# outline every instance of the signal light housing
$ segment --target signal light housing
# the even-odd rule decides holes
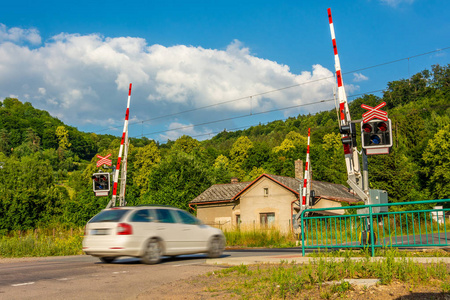
[[[95,173],[92,175],[93,185],[93,190],[97,197],[98,196],[106,196],[109,194],[110,188],[110,174],[108,173]]]
[[[361,136],[362,146],[365,150],[367,155],[384,154],[388,154],[392,145],[392,133],[391,120],[389,119],[386,121],[375,119],[361,124]]]
[[[340,132],[342,136],[342,142],[344,147],[344,151],[349,151],[346,154],[350,153],[352,147],[357,147],[356,136],[356,130],[355,123],[350,123],[347,125],[342,125],[340,128]]]

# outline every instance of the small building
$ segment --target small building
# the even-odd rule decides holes
[[[289,232],[292,228],[293,217],[299,212],[299,192],[303,184],[302,179],[268,174],[262,174],[252,182],[239,182],[235,180],[228,184],[215,184],[206,190],[190,202],[190,206],[197,209],[197,217],[205,223],[225,229],[235,228],[239,226],[242,230],[261,229],[274,227],[284,232]],[[313,200],[313,208],[340,207],[342,202],[353,203],[361,201],[359,197],[350,192],[344,185],[315,181],[311,181],[311,190],[315,190],[315,196]],[[322,213],[344,214],[343,210],[325,211]]]

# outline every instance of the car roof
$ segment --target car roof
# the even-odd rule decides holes
[[[175,209],[179,210],[179,208],[173,206],[165,205],[160,205],[146,204],[142,204],[144,205],[132,206],[125,206],[113,207],[105,209],[106,210],[116,210],[120,209],[131,210],[141,208],[162,208]]]

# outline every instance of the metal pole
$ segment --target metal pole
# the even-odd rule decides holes
[[[370,232],[371,248],[371,252],[373,258],[375,255],[375,250],[374,252],[375,245],[374,234],[372,218],[372,206],[369,206],[369,219],[368,224]]]
[[[364,148],[363,150],[362,148],[363,171],[363,186],[364,192],[368,194],[369,190],[369,186],[368,171],[368,159]],[[369,200],[370,202],[370,199]]]

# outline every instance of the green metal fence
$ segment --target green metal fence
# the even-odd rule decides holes
[[[450,219],[446,221],[446,212],[450,211],[450,208],[434,209],[414,209],[420,206],[442,205],[446,203],[450,203],[449,199],[397,203],[392,203],[331,208],[309,209],[303,211],[300,218],[301,226],[302,252],[305,256],[305,249],[312,249],[355,248],[369,247],[374,257],[375,248],[402,247],[417,247],[450,246]],[[344,209],[345,214],[337,215],[343,211]]]

